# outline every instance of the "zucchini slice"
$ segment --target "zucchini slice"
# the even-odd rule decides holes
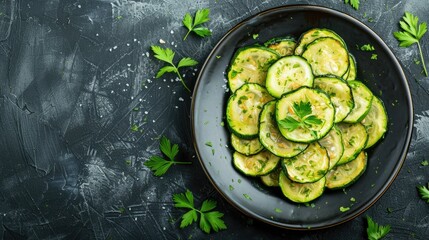
[[[282,166],[286,172],[289,179],[295,182],[304,183],[308,183],[315,182],[322,178],[327,172],[329,168],[329,159],[328,155],[327,150],[323,147],[317,142],[315,142],[310,144],[308,148],[301,153],[296,156],[292,158],[286,158],[282,160]]]
[[[330,160],[329,161],[329,170],[333,168],[335,166],[342,156],[344,151],[344,147],[341,133],[335,124],[333,127],[325,137],[319,140],[320,145],[322,145],[327,151]]]
[[[228,72],[228,82],[230,90],[234,92],[245,83],[257,83],[264,86],[265,82],[266,74],[269,66],[279,58],[278,54],[274,51],[268,48],[260,46],[255,46],[251,47],[246,47],[238,49],[230,64],[230,68]]]
[[[268,70],[266,80],[266,87],[269,93],[274,97],[279,98],[285,93],[289,92],[303,86],[313,87],[313,75],[312,70],[310,66],[306,60],[299,56],[286,56],[276,61]]]
[[[343,76],[344,79],[348,81],[355,80],[357,75],[357,64],[355,58],[352,54],[349,53],[349,68],[347,72],[347,76]]]
[[[368,134],[368,141],[365,147],[366,149],[372,146],[382,138],[387,130],[387,124],[388,122],[387,113],[383,103],[380,99],[374,96],[370,109],[368,113],[361,123],[365,126]]]
[[[264,46],[269,48],[275,51],[281,56],[288,56],[293,55],[297,44],[295,40],[291,37],[285,37],[281,38],[274,38],[264,43]]]
[[[335,108],[335,115],[334,122],[337,123],[343,121],[353,108],[354,106],[352,91],[349,86],[345,81],[340,78],[334,77],[318,77],[314,79],[314,87],[322,90],[328,94]]]
[[[322,195],[324,191],[326,182],[326,178],[324,177],[317,181],[313,183],[297,183],[292,181],[281,171],[279,178],[279,185],[285,197],[294,202],[301,203],[306,203],[316,199]]]
[[[295,55],[300,55],[303,53],[307,46],[309,44],[315,40],[322,37],[330,37],[335,39],[341,42],[343,46],[347,46],[346,45],[343,39],[337,34],[333,31],[328,29],[314,28],[302,34],[300,38],[297,46],[295,50]]]
[[[259,138],[249,139],[244,139],[240,138],[234,134],[231,134],[231,144],[234,149],[238,152],[247,156],[256,154],[264,149],[264,147],[259,140]]]
[[[263,184],[269,187],[274,187],[279,186],[279,176],[282,169],[281,167],[277,167],[277,168],[273,170],[273,171],[266,175],[264,175],[260,177]]]
[[[339,41],[335,39],[328,37],[323,37],[315,40],[307,46],[306,50],[304,51],[302,55],[310,64],[312,69],[315,76],[327,75],[331,74],[336,76],[341,77],[346,73],[349,66],[349,55],[347,50],[343,44]]]
[[[280,158],[274,155],[268,151],[263,151],[255,155],[250,156],[246,156],[237,152],[234,152],[233,157],[233,163],[236,168],[241,172],[246,175],[251,176],[260,176],[268,174],[276,168],[280,160]]]
[[[359,153],[358,157],[349,163],[337,166],[327,173],[326,178],[326,187],[330,189],[339,189],[347,187],[353,183],[365,172],[367,164],[367,153],[363,151]]]
[[[261,111],[264,104],[269,101],[273,99],[263,86],[253,83],[248,83],[239,88],[229,99],[227,104],[226,115],[228,125],[232,132],[239,137],[245,139],[252,139],[258,137],[258,133],[259,115]]]
[[[343,121],[349,123],[354,123],[362,121],[370,110],[371,104],[373,98],[373,94],[369,88],[365,86],[362,82],[353,80],[355,81],[349,81],[348,83],[352,90],[354,105],[353,109],[351,111]]]
[[[343,141],[344,148],[344,152],[341,158],[338,162],[337,165],[345,164],[355,159],[359,153],[363,150],[366,145],[368,139],[368,135],[364,126],[360,123],[355,123],[351,124],[347,123],[339,123],[337,126],[341,133]]]
[[[277,127],[277,123],[275,119],[275,112],[276,102],[272,101],[265,104],[259,118],[260,122],[259,127],[259,137],[260,141],[265,148],[274,154],[280,157],[291,157],[295,156],[307,148],[308,144],[292,142],[284,138]]]
[[[320,139],[326,135],[333,126],[335,110],[330,99],[325,93],[320,90],[302,87],[297,90],[283,95],[282,98],[277,101],[276,108],[276,120],[281,134],[287,139],[295,142],[308,143]]]

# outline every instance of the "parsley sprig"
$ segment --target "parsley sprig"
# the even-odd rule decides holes
[[[359,8],[360,1],[358,0],[344,0],[345,3],[351,5],[354,9],[358,10]]]
[[[371,217],[367,216],[367,223],[368,225],[367,230],[368,240],[378,240],[382,238],[387,234],[390,232],[390,225],[386,225],[384,226],[380,225],[373,221]]]
[[[416,43],[418,47],[425,75],[428,76],[424,59],[420,43],[420,40],[424,35],[427,31],[427,26],[426,22],[418,23],[419,20],[418,17],[406,11],[402,19],[399,23],[403,31],[399,31],[393,33],[396,39],[400,42],[399,47],[408,47]]]
[[[185,83],[179,71],[180,68],[185,67],[189,67],[197,65],[198,63],[197,61],[191,58],[187,57],[181,59],[177,65],[177,67],[173,62],[173,61],[175,54],[172,50],[168,48],[164,48],[155,45],[151,46],[151,48],[154,53],[154,57],[160,60],[169,64],[170,65],[164,66],[157,72],[156,78],[158,78],[162,76],[166,73],[168,72],[172,72],[176,73],[186,90],[190,92],[190,90]]]
[[[418,186],[417,188],[419,192],[421,198],[424,200],[428,203],[429,203],[429,191],[428,187],[424,186]],[[429,184],[428,185],[429,187]]]
[[[313,125],[317,125],[322,123],[322,120],[312,114],[312,111],[310,102],[305,102],[301,101],[298,103],[294,102],[292,106],[293,111],[297,117],[298,119],[295,118],[291,116],[290,115],[283,119],[279,121],[279,125],[283,128],[287,129],[289,131],[293,131],[299,127],[302,127],[307,129]]]
[[[159,156],[154,156],[150,157],[150,159],[143,164],[148,167],[153,171],[155,176],[161,176],[166,173],[169,168],[174,164],[191,164],[191,162],[186,162],[176,161],[175,158],[179,152],[179,148],[177,144],[175,144],[171,145],[171,143],[169,139],[164,136],[162,136],[160,140],[160,142],[159,147],[161,151],[168,159],[165,159]]]
[[[208,28],[199,26],[198,28],[197,26],[202,24],[210,20],[209,15],[211,10],[207,9],[201,9],[196,11],[194,19],[190,14],[191,13],[186,13],[182,21],[184,25],[188,30],[187,34],[185,35],[183,40],[186,40],[187,36],[192,32],[193,32],[199,36],[202,37],[210,36],[211,32]]]
[[[200,219],[199,224],[200,229],[209,234],[212,228],[216,233],[217,231],[227,229],[227,228],[222,218],[224,214],[218,211],[212,211],[217,205],[216,201],[212,200],[205,200],[202,204],[200,209],[194,208],[194,199],[193,195],[191,191],[187,190],[185,193],[173,194],[173,200],[176,208],[185,208],[190,210],[183,215],[180,227],[181,228],[187,227],[198,220],[198,214],[200,215]]]

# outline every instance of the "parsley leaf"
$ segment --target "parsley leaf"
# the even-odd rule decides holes
[[[157,72],[156,78],[158,78],[162,76],[166,73],[168,72],[172,72],[176,73],[185,89],[189,91],[190,93],[190,90],[185,83],[179,71],[180,68],[185,67],[189,67],[197,65],[198,63],[197,61],[193,59],[188,57],[182,58],[179,62],[177,66],[173,62],[175,54],[172,50],[168,48],[164,48],[154,45],[150,47],[154,53],[154,57],[170,65],[164,66]]]
[[[165,136],[161,136],[160,143],[159,147],[161,151],[168,159],[168,160],[163,158],[159,156],[154,156],[150,157],[150,159],[143,164],[148,167],[153,171],[155,176],[161,176],[166,173],[169,168],[174,164],[191,164],[191,162],[183,162],[175,161],[175,158],[179,151],[178,145],[176,144],[171,145],[171,143],[169,139],[168,140]]]
[[[419,186],[417,187],[421,198],[424,200],[428,203],[429,203],[429,189],[425,186]]]
[[[368,228],[367,227],[368,240],[378,240],[384,237],[390,230],[390,225],[381,226],[374,222],[371,217],[367,216],[367,220]]]
[[[195,208],[194,203],[194,198],[192,193],[188,189],[185,193],[173,194],[173,200],[176,208],[186,208],[190,210],[183,215],[180,227],[181,228],[187,227],[198,220],[198,214],[200,215],[200,219],[199,226],[204,232],[209,234],[212,229],[216,232],[223,230],[227,228],[223,220],[221,218],[225,215],[217,211],[212,211],[217,205],[216,201],[210,199],[203,201],[202,205],[200,209]]]
[[[366,45],[362,45],[360,48],[360,50],[365,51],[373,51],[375,50],[374,46],[373,46],[370,44],[364,44]]]
[[[360,1],[358,0],[344,0],[345,3],[351,5],[354,9],[358,10],[359,8]]]
[[[199,36],[202,37],[210,36],[211,32],[208,28],[204,27],[197,27],[197,26],[209,21],[211,19],[209,18],[210,10],[208,9],[200,9],[195,13],[195,17],[194,20],[190,14],[191,13],[186,13],[182,21],[184,26],[188,29],[188,31],[183,40],[186,40],[187,36],[192,32],[193,32]]]
[[[425,75],[428,76],[428,72],[427,72],[420,43],[420,40],[427,31],[427,26],[426,22],[418,23],[419,20],[418,17],[406,11],[405,14],[399,24],[403,31],[399,31],[393,33],[396,39],[400,42],[399,45],[401,47],[408,47],[416,43],[418,47],[420,54]]]
[[[294,102],[292,106],[292,109],[296,116],[296,117],[291,116],[287,116],[283,119],[278,122],[279,126],[286,129],[291,132],[300,127],[306,128],[310,127],[314,125],[318,125],[323,123],[323,121],[316,116],[312,115],[312,111],[310,102],[305,102],[301,101],[298,103]]]

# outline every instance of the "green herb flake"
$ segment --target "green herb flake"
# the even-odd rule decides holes
[[[350,210],[350,207],[344,207],[342,206],[338,209],[342,212],[346,212]]]
[[[130,129],[130,130],[134,132],[138,132],[139,130],[139,126],[135,124],[133,124]]]
[[[366,45],[362,45],[360,48],[360,50],[365,51],[373,51],[375,50],[374,46],[373,46],[370,44],[364,44]]]
[[[259,34],[254,34],[252,35],[253,39],[257,39],[259,36]]]
[[[248,194],[243,194],[244,197],[249,200],[253,200],[252,199]]]
[[[389,207],[386,209],[387,213],[389,213],[389,214],[393,212],[393,209]]]
[[[428,166],[429,165],[429,161],[427,160],[425,160],[421,162],[421,165],[424,166]]]
[[[377,54],[372,54],[371,59],[372,60],[377,60],[378,56]]]
[[[282,209],[278,208],[276,208],[273,210],[277,213],[282,213]]]
[[[353,197],[351,197],[350,200],[352,202],[356,202],[356,199]]]
[[[235,189],[232,185],[229,185],[229,190],[232,191]]]
[[[206,146],[213,147],[213,145],[211,141],[209,141],[205,143]]]

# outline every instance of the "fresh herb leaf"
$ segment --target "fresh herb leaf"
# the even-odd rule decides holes
[[[354,9],[358,10],[359,8],[360,1],[358,0],[345,0],[344,2],[347,4],[351,5]]]
[[[186,40],[187,36],[192,32],[193,32],[199,36],[202,37],[210,36],[211,32],[208,28],[204,27],[197,27],[197,26],[209,21],[211,19],[209,18],[210,10],[208,9],[199,9],[195,14],[194,20],[190,14],[191,13],[186,13],[182,21],[184,26],[188,29],[188,31],[183,40]]]
[[[161,176],[166,173],[169,168],[174,164],[191,164],[191,162],[186,162],[176,161],[175,158],[179,151],[178,145],[176,144],[171,145],[171,143],[169,139],[168,140],[165,136],[161,136],[160,143],[159,147],[161,151],[168,159],[165,159],[159,156],[153,156],[149,158],[149,160],[144,163],[144,165],[151,169],[154,173],[155,176]]]
[[[371,217],[367,216],[367,223],[368,225],[367,230],[368,240],[378,240],[384,237],[390,230],[390,225],[388,225],[382,226],[373,221]]]
[[[424,166],[428,166],[429,165],[429,161],[427,160],[425,160],[421,162],[421,165]]]
[[[192,193],[188,189],[185,193],[173,194],[173,200],[176,208],[186,208],[190,210],[183,215],[180,227],[181,228],[187,227],[193,223],[198,221],[198,214],[200,215],[200,219],[199,226],[204,232],[209,233],[213,230],[213,231],[218,232],[219,230],[223,230],[227,228],[222,218],[224,214],[217,211],[213,211],[216,207],[217,203],[213,200],[205,200],[202,204],[200,209],[195,208],[194,203],[194,198]]]
[[[375,50],[374,46],[373,46],[370,44],[364,44],[366,45],[362,45],[360,48],[360,50],[365,51],[373,51]]]
[[[421,198],[424,200],[428,203],[429,203],[429,189],[425,186],[419,186],[417,187]]]
[[[372,60],[377,60],[378,59],[378,55],[376,54],[372,54],[371,59]]]
[[[257,39],[259,36],[259,34],[254,34],[252,35],[253,39]]]
[[[406,11],[403,17],[403,21],[399,22],[400,26],[403,31],[399,31],[393,33],[396,39],[400,42],[399,45],[401,47],[408,47],[416,43],[418,47],[420,54],[422,64],[425,75],[428,76],[428,72],[427,72],[423,55],[420,43],[420,40],[424,35],[427,31],[427,23],[425,22],[418,24],[418,17]]]
[[[298,103],[294,102],[292,106],[292,109],[296,117],[288,116],[278,122],[279,126],[288,130],[289,131],[293,131],[299,127],[307,128],[312,126],[313,125],[318,125],[323,123],[323,121],[316,116],[312,115],[312,111],[310,102],[305,102],[301,101]]]
[[[154,45],[150,47],[154,53],[154,57],[168,64],[167,66],[163,66],[158,72],[156,76],[156,78],[158,78],[162,76],[166,73],[168,72],[172,72],[176,73],[185,89],[189,91],[190,93],[190,90],[185,83],[179,71],[180,68],[185,67],[189,67],[197,65],[198,63],[197,61],[193,59],[188,57],[182,58],[179,62],[177,66],[173,62],[175,54],[172,50],[168,48],[164,48]]]
[[[350,207],[344,207],[342,206],[338,209],[342,212],[345,212],[350,210]]]

